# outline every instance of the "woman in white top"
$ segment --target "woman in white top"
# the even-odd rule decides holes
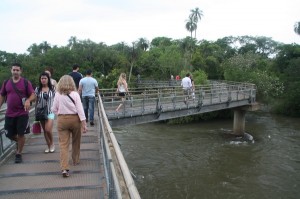
[[[128,88],[126,80],[126,75],[125,73],[121,73],[119,77],[119,79],[117,83],[117,87],[118,87],[116,92],[118,92],[118,94],[122,99],[122,103],[117,107],[116,112],[118,112],[120,108],[121,108],[124,103],[126,94],[126,93],[130,92],[128,90]]]

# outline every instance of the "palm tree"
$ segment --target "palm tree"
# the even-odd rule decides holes
[[[77,38],[75,37],[77,36],[71,36],[69,40],[67,41],[69,42],[67,46],[68,48],[69,46],[69,49],[75,48],[74,47],[78,42]]]
[[[196,25],[194,32],[195,30],[195,39],[196,37],[196,33],[198,20],[201,20],[201,18],[203,15],[202,9],[201,11],[198,7],[196,8],[191,10],[190,18],[191,18]]]
[[[149,47],[149,41],[148,40],[144,38],[140,38],[137,42],[137,48],[139,48],[143,50],[144,51],[146,51]]]
[[[300,21],[298,22],[296,22],[294,26],[294,32],[299,35],[300,35]]]
[[[188,31],[191,32],[191,39],[192,37],[192,32],[196,30],[197,28],[197,24],[196,24],[190,14],[188,21],[187,19],[186,22],[187,22],[185,26]]]
[[[46,41],[42,42],[44,43],[39,44],[38,48],[39,47],[40,48],[40,52],[43,54],[47,53],[48,50],[51,49],[51,45]]]

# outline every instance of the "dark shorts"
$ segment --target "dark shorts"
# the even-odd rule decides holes
[[[13,117],[5,117],[5,123],[4,127],[7,132],[6,136],[11,139],[16,135],[22,135],[26,134],[30,132],[29,127],[30,129],[29,120],[29,116],[27,115],[21,115],[23,116]]]
[[[125,95],[125,92],[119,92],[118,95],[122,97],[126,96]]]

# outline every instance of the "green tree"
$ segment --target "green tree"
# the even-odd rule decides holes
[[[151,48],[156,47],[166,47],[172,45],[172,43],[173,43],[171,38],[163,37],[157,37],[153,39],[152,38],[151,44]]]
[[[267,66],[263,66],[266,62],[264,60],[269,59],[257,54],[250,53],[246,54],[237,55],[229,59],[222,64],[225,80],[241,82],[247,82],[255,84],[257,87],[257,98],[263,102],[267,102],[275,98],[278,98],[282,94],[283,90],[283,86],[282,82],[278,77],[278,76],[270,71],[266,70]]]
[[[280,50],[274,61],[274,64],[272,68],[280,78],[284,85],[284,94],[277,98],[275,102],[276,102],[274,110],[277,112],[288,115],[300,117],[300,100],[299,102],[300,95],[300,45],[292,44],[285,45],[279,47],[279,51]]]
[[[144,38],[140,38],[137,43],[136,46],[137,48],[142,50],[145,51],[149,48],[149,41],[148,40]]]
[[[200,21],[203,15],[203,11],[201,10],[197,7],[196,8],[191,10],[191,13],[189,18],[191,18],[194,22],[196,25],[194,30],[195,32],[195,39],[196,37],[197,26],[198,27],[197,25],[199,21],[199,19]]]
[[[193,30],[194,32],[197,28],[197,24],[194,20],[193,17],[189,16],[188,20],[186,20],[186,24],[185,26],[186,30],[188,30],[191,34],[191,39],[192,37]]]

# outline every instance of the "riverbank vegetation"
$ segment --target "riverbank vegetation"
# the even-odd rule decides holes
[[[183,77],[186,72],[192,73],[196,84],[205,84],[207,79],[226,80],[255,83],[258,89],[257,100],[269,105],[274,112],[293,116],[300,116],[300,45],[294,44],[283,44],[266,37],[241,36],[237,37],[225,37],[214,41],[200,40],[190,37],[179,39],[173,39],[166,37],[157,37],[150,41],[142,37],[130,45],[122,42],[109,46],[104,43],[96,43],[90,40],[80,40],[72,36],[66,46],[60,46],[52,45],[45,41],[39,44],[32,44],[28,49],[28,53],[19,54],[0,51],[0,83],[11,76],[10,71],[11,62],[20,62],[24,67],[23,75],[34,83],[38,84],[38,76],[46,67],[51,66],[54,70],[53,78],[58,80],[61,76],[70,72],[74,63],[79,64],[82,73],[89,68],[93,70],[93,75],[99,82],[100,88],[114,88],[120,72],[127,72],[129,85],[134,88],[138,73],[142,79],[163,80],[169,80],[171,76],[179,75]]]

